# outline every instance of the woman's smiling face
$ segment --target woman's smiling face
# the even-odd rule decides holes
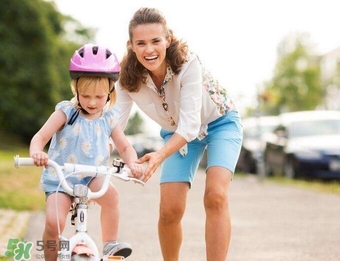
[[[131,42],[132,46],[132,50],[134,51],[139,62],[148,70],[152,72],[156,72],[165,61],[166,55],[166,50],[169,46],[170,42],[170,38],[166,39],[166,34],[162,25],[158,23],[150,23],[148,24],[143,24],[136,26],[133,30],[133,37]]]

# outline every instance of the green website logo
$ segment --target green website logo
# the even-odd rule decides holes
[[[20,239],[13,238],[15,239],[9,239],[8,242],[7,247],[7,251],[5,252],[5,256],[11,258],[12,258],[16,261],[25,260],[30,260],[31,258],[31,250],[33,246],[33,243],[31,242],[25,242],[24,239],[18,240]]]

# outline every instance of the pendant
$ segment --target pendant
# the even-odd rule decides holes
[[[168,104],[163,102],[162,105],[164,110],[167,111],[168,111]]]

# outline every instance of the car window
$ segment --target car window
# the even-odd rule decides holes
[[[257,136],[258,131],[257,133],[257,128],[255,127],[247,127],[249,128],[245,128],[244,131],[244,136],[250,139],[253,139],[257,137],[258,135]]]
[[[295,122],[290,125],[289,129],[289,133],[291,137],[301,137],[306,136],[323,135],[340,134],[340,121],[336,120],[312,120],[314,121],[309,121]]]
[[[244,128],[244,136],[248,138],[249,139],[258,139],[259,135],[259,131],[261,136],[268,133],[272,132],[275,126],[276,125],[271,125],[267,124],[269,125],[262,125],[250,127]]]

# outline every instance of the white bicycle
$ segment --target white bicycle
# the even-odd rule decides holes
[[[100,257],[98,249],[94,241],[87,233],[88,204],[91,199],[98,198],[105,194],[110,184],[110,180],[112,176],[124,181],[133,181],[144,186],[144,182],[138,179],[131,177],[131,173],[125,164],[121,159],[113,159],[113,167],[97,166],[86,165],[65,163],[63,167],[52,160],[48,160],[48,165],[55,169],[60,180],[60,184],[68,194],[74,198],[70,213],[71,211],[71,222],[75,227],[75,233],[71,238],[67,238],[61,235],[60,228],[58,225],[60,248],[59,246],[58,257],[60,261],[97,261],[120,260],[124,260],[124,257],[118,256],[106,256]],[[86,185],[76,184],[72,189],[69,185],[66,180],[71,175],[77,175],[83,177],[96,177],[105,176],[101,189],[93,193]],[[31,158],[20,157],[17,155],[14,159],[16,167],[25,166],[35,166],[33,159]],[[91,254],[75,254],[79,251],[73,251],[76,247],[87,248]],[[59,220],[58,213],[56,210],[57,220]],[[57,196],[56,198],[56,208],[57,206]]]

